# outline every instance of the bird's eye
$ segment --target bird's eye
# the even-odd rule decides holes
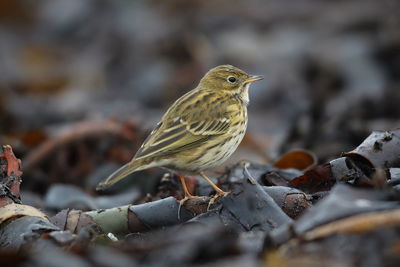
[[[236,78],[231,76],[229,77],[228,77],[227,81],[228,79],[228,82],[232,83],[236,82]]]

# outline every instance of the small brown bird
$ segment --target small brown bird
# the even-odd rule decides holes
[[[227,194],[219,188],[205,175],[203,171],[217,166],[224,162],[237,148],[245,134],[247,126],[247,106],[249,102],[248,90],[251,83],[262,79],[261,76],[248,75],[243,71],[230,65],[222,65],[209,70],[201,80],[197,87],[180,98],[171,106],[137,152],[131,161],[113,173],[97,186],[97,190],[104,189],[122,179],[131,173],[152,167],[163,167],[177,171],[184,190],[185,196],[181,203],[191,198],[198,198],[191,195],[186,186],[183,173],[199,173],[216,191],[215,197]]]

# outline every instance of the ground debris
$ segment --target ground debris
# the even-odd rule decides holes
[[[115,249],[121,256],[120,260],[125,262],[155,265],[161,260],[167,265],[186,264],[199,264],[216,260],[229,262],[230,257],[253,257],[253,264],[257,264],[258,255],[265,255],[265,261],[270,263],[277,260],[289,262],[298,257],[300,251],[308,253],[305,260],[313,262],[313,253],[307,252],[311,243],[321,243],[326,245],[321,250],[329,248],[332,242],[339,242],[337,237],[356,243],[367,236],[381,237],[382,233],[399,228],[400,195],[394,190],[399,183],[397,164],[386,164],[384,169],[371,166],[360,156],[345,154],[339,158],[304,171],[293,169],[282,169],[265,164],[257,164],[245,161],[232,165],[218,179],[218,185],[230,193],[210,204],[210,198],[214,193],[209,184],[199,183],[195,177],[185,177],[192,195],[205,194],[203,198],[187,200],[182,207],[179,202],[183,194],[175,174],[159,175],[155,193],[140,197],[140,191],[126,191],[118,195],[91,196],[90,191],[71,185],[55,184],[51,186],[43,202],[43,207],[48,214],[59,211],[55,216],[48,218],[45,214],[33,207],[16,203],[20,199],[6,194],[2,195],[0,230],[2,247],[23,252],[28,247],[41,251],[49,246],[57,252],[59,247],[65,248],[64,255],[72,254],[81,262],[80,254],[97,255],[97,248],[91,248],[91,244],[104,244],[110,247],[105,253],[110,253]],[[20,172],[13,171],[8,175],[8,161],[3,159],[1,165],[3,186],[11,184],[12,191],[19,197]],[[26,262],[40,262],[40,260],[28,252]],[[99,205],[106,202],[113,202],[103,209]],[[390,139],[386,136],[386,143],[395,139],[393,134]],[[382,146],[378,153],[382,153],[386,147]],[[348,257],[342,261],[355,260]],[[327,263],[334,258],[327,257]],[[389,253],[387,258],[395,257]]]
[[[399,218],[400,188],[400,74],[399,1],[285,1],[280,0],[235,2],[227,1],[41,1],[1,0],[0,12],[0,266],[255,266],[331,266],[400,267],[400,222]],[[177,173],[157,168],[137,172],[102,192],[94,191],[98,183],[132,158],[144,139],[174,100],[191,89],[208,69],[219,64],[231,64],[254,74],[264,75],[265,81],[253,85],[249,93],[248,125],[245,137],[239,147],[226,163],[206,172],[212,181],[229,194],[209,203],[216,191],[197,174],[184,174],[190,194],[203,197],[179,204],[184,195]]]

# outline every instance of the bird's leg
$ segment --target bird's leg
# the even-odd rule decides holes
[[[189,191],[186,185],[184,176],[180,174],[178,174],[179,178],[183,188],[184,192],[185,199],[186,198],[190,198],[192,196]]]
[[[217,186],[202,172],[198,173],[211,185],[216,192],[217,195],[220,196],[224,196],[228,194],[230,192],[226,192],[222,190]]]
[[[180,219],[180,214],[181,206],[184,205],[185,202],[190,199],[200,198],[204,198],[200,196],[195,196],[191,195],[188,189],[187,188],[185,181],[184,175],[180,174],[178,174],[179,178],[183,188],[184,192],[184,198],[180,200],[180,202],[178,210],[178,219]]]
[[[215,195],[210,199],[207,210],[209,210],[210,207],[215,201],[218,197],[227,195],[230,192],[226,192],[222,190],[217,186],[202,172],[198,173],[209,183],[216,192],[216,195]]]

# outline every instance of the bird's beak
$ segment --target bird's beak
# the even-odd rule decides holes
[[[247,79],[245,81],[246,83],[250,83],[261,80],[264,78],[261,76],[253,75],[251,76]]]

